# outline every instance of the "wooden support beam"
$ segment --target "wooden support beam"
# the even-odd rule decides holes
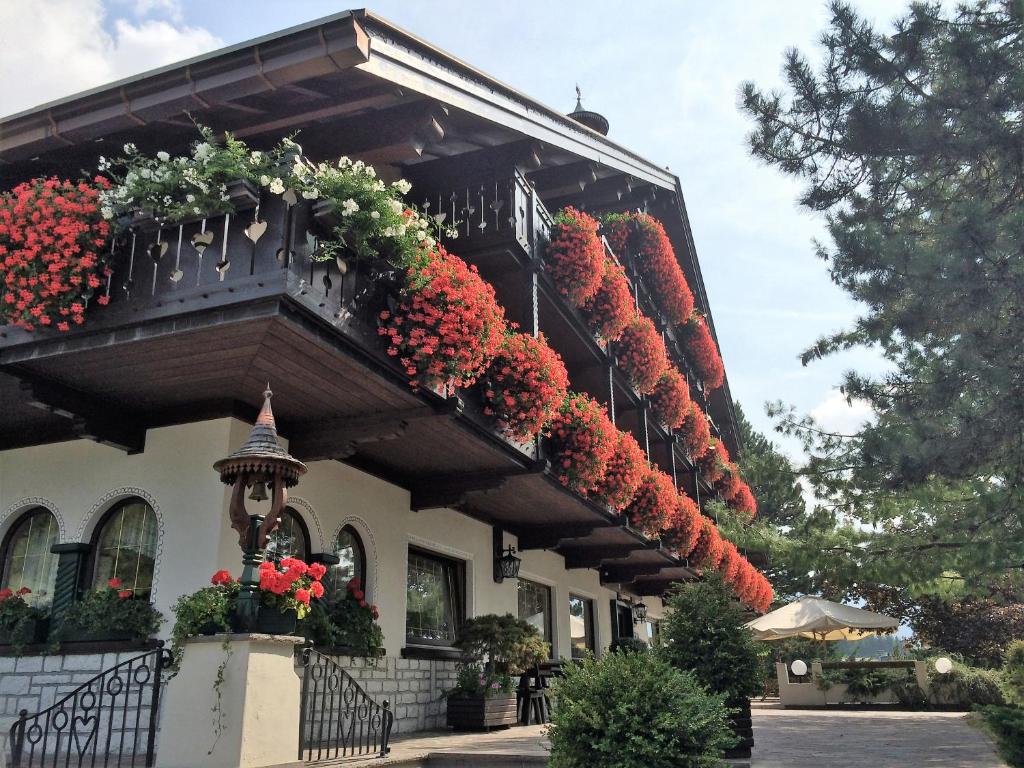
[[[500,490],[510,478],[531,474],[541,474],[549,470],[549,462],[541,460],[524,467],[516,467],[505,470],[461,473],[419,478],[407,484],[411,491],[411,499],[410,506],[413,511],[450,507],[458,507],[467,503],[473,495],[490,493]]]
[[[543,199],[578,195],[584,192],[590,184],[595,183],[599,177],[599,165],[590,161],[580,162],[540,169],[532,173],[528,177]]]
[[[68,420],[74,436],[118,448],[130,454],[143,452],[145,442],[145,429],[140,419],[121,405],[106,401],[54,382],[33,378],[21,378],[20,387],[26,404]]]
[[[441,158],[412,165],[404,170],[404,175],[414,184],[414,188],[435,191],[440,188],[508,179],[517,170],[523,174],[541,167],[545,151],[542,143],[530,139],[510,142],[450,157]]]
[[[639,549],[645,548],[642,542],[637,541],[636,544],[616,545],[582,548],[568,551],[564,554],[566,570],[592,568],[600,568],[605,561],[628,557],[631,553]]]
[[[600,579],[602,584],[611,583],[622,584],[631,582],[636,576],[645,575],[652,575],[660,573],[664,568],[669,567],[669,563],[636,563],[634,564],[608,565],[601,568]]]
[[[289,451],[303,462],[349,458],[357,452],[360,445],[401,438],[407,431],[412,422],[427,419],[451,419],[461,413],[464,404],[457,398],[452,398],[439,408],[426,407],[323,420],[298,424],[289,431]]]
[[[522,551],[553,549],[563,542],[572,539],[581,539],[591,534],[596,528],[596,524],[566,524],[560,525],[531,526],[517,531],[518,549]]]

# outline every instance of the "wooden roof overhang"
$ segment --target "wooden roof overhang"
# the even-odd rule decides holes
[[[361,337],[354,326],[339,335],[336,320],[304,296],[293,272],[205,285],[144,309],[112,304],[83,331],[67,336],[0,334],[0,448],[83,437],[131,451],[142,450],[146,428],[231,414],[252,420],[266,380],[273,380],[277,418],[299,459],[338,458],[410,489],[416,510],[449,505],[515,533],[527,549],[547,540],[570,564],[608,563],[601,577],[617,584],[682,565],[602,508],[563,489],[530,449],[506,443],[474,414],[428,393],[411,393],[403,378],[371,352],[378,340]],[[352,10],[106,86],[0,120],[0,181],[4,186],[43,173],[74,173],[131,140],[144,151],[183,151],[195,136],[190,119],[237,134],[259,148],[297,130],[308,155],[327,158],[343,153],[387,166],[414,180],[441,178],[445,167],[478,168],[484,175],[500,168],[521,167],[549,206],[573,203],[594,210],[645,206],[664,220],[702,309],[707,303],[677,179],[672,174],[368,12]],[[731,451],[736,443],[727,384],[712,403]]]

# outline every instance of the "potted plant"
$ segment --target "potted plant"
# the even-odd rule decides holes
[[[148,599],[138,598],[132,590],[124,589],[120,579],[110,578],[105,586],[87,591],[79,602],[74,603],[63,616],[56,630],[56,639],[62,642],[85,641],[143,641],[155,634],[163,620],[162,615],[151,604]]]
[[[11,645],[16,653],[20,653],[24,645],[36,642],[42,642],[45,636],[46,624],[46,613],[26,602],[25,595],[32,593],[26,586],[14,592],[9,589],[0,590],[0,645]]]
[[[383,634],[378,624],[379,612],[376,606],[366,601],[360,580],[357,576],[348,582],[344,596],[340,599],[317,601],[311,605],[309,613],[300,624],[301,633],[315,645],[348,655],[377,657],[384,655]]]
[[[305,618],[310,609],[311,598],[321,598],[325,592],[321,580],[326,572],[326,566],[319,563],[307,564],[301,560],[288,557],[277,563],[268,560],[259,565],[260,610],[255,631],[271,634],[295,634],[298,621]]]
[[[512,676],[521,673],[549,655],[550,647],[531,624],[510,615],[501,616],[490,614],[467,620],[460,629],[456,644],[464,656],[455,687],[445,693],[447,701],[447,726],[457,730],[473,730],[514,725],[517,720],[516,693]]]

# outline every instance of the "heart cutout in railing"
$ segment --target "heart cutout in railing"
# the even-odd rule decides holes
[[[72,733],[79,756],[83,756],[88,749],[96,735],[99,724],[99,719],[97,715],[92,715],[88,716],[77,716],[72,719]]]
[[[208,232],[199,232],[192,235],[191,241],[192,245],[199,254],[202,255],[207,247],[212,244],[214,237],[214,233],[210,231]]]
[[[244,233],[247,238],[255,244],[262,236],[266,231],[268,227],[268,223],[265,221],[254,220],[245,228]]]

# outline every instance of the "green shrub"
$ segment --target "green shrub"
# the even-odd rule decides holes
[[[677,670],[655,653],[613,652],[598,659],[589,658],[565,667],[565,676],[555,683],[556,706],[550,724],[551,768],[709,768],[720,765],[721,753],[735,743],[722,696],[708,694],[690,674]]]
[[[709,576],[706,580],[678,586],[668,600],[668,613],[663,624],[664,656],[680,670],[692,672],[698,681],[710,691],[726,694],[727,701],[734,704],[762,692],[764,669],[761,659],[762,651],[752,634],[743,625],[746,619],[742,608],[735,602],[719,576]]]
[[[1002,686],[1006,701],[1019,707],[1024,707],[1024,640],[1018,640],[1010,644],[1007,649],[1002,672],[1003,677]]]
[[[938,674],[930,667],[930,683],[929,702],[937,707],[968,710],[977,705],[1001,705],[1005,704],[1000,685],[1002,677],[998,671],[966,666],[955,661],[952,671],[946,674]]]
[[[995,737],[1000,754],[1007,763],[1014,768],[1024,768],[1024,710],[1016,708],[995,706],[990,706],[979,707],[979,712],[985,724]]]
[[[610,651],[621,651],[645,653],[651,650],[650,646],[646,643],[638,638],[632,638],[624,637],[616,640],[609,648]]]
[[[488,614],[466,620],[460,628],[455,645],[463,652],[464,662],[484,662],[488,672],[496,672],[506,674],[518,674],[526,671],[540,660],[547,659],[550,654],[550,645],[544,641],[536,627],[509,614],[504,615]]]

